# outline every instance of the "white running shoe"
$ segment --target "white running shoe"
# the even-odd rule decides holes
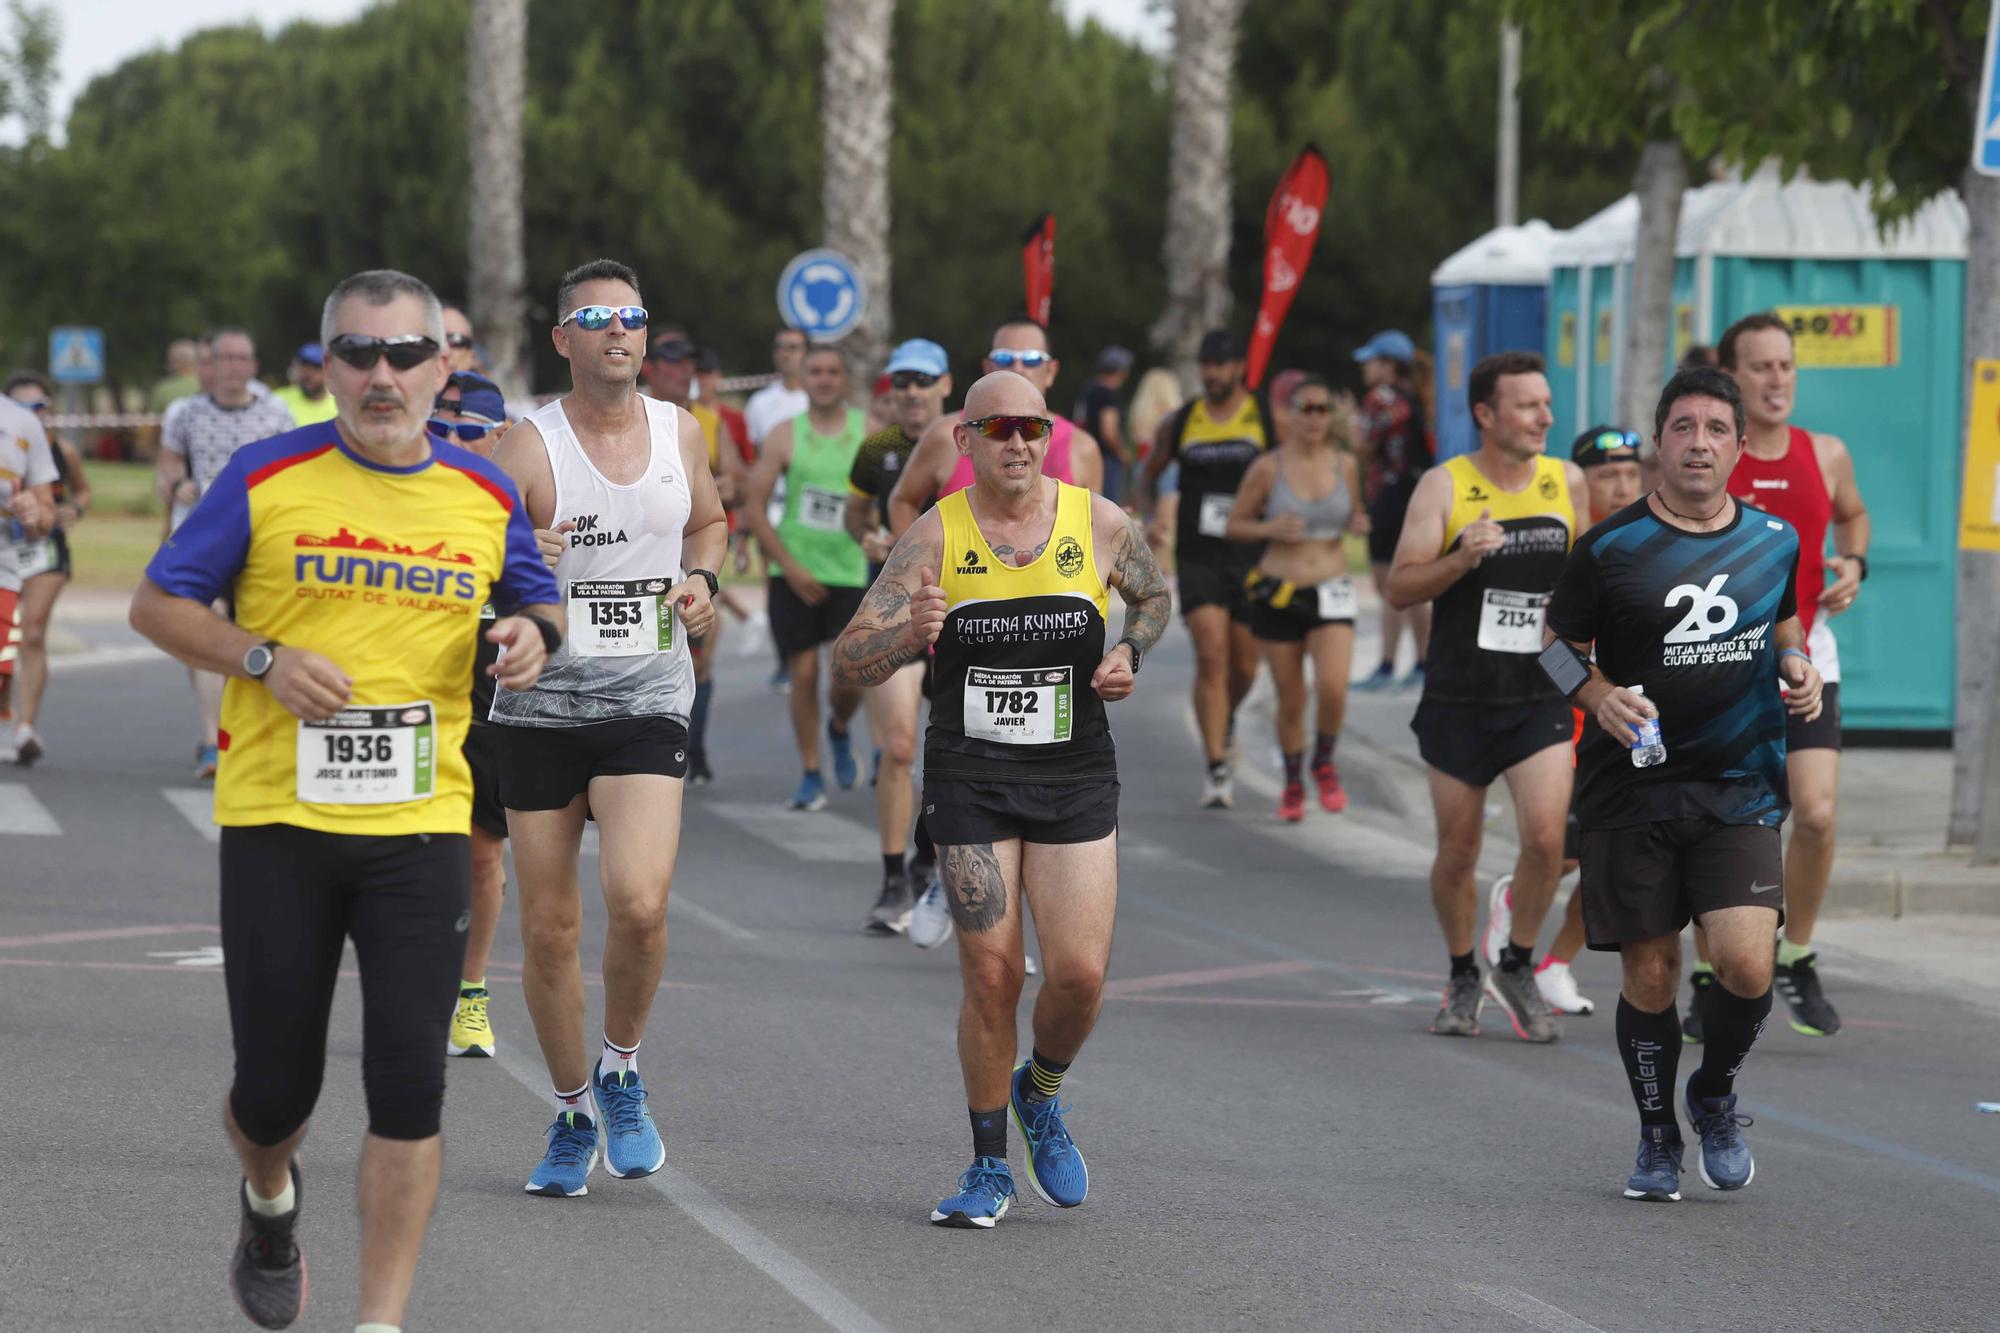
[[[1206,779],[1200,801],[1201,809],[1228,809],[1233,807],[1233,780],[1230,769],[1223,769],[1219,774],[1213,773]]]
[[[1040,968],[1034,956],[1030,954],[1025,956],[1024,966],[1026,975],[1040,975]]]
[[[1510,941],[1512,921],[1511,890],[1513,875],[1505,875],[1496,880],[1489,893],[1489,911],[1487,924],[1482,938],[1480,952],[1489,969],[1499,967],[1502,951]]]
[[[906,929],[907,937],[920,948],[929,949],[948,941],[954,933],[954,924],[945,898],[940,876],[933,874],[926,889],[913,905]]]
[[[1571,969],[1567,963],[1552,959],[1545,959],[1535,972],[1537,988],[1548,1005],[1557,1012],[1572,1015],[1588,1015],[1594,1012],[1594,1002],[1580,994]]]

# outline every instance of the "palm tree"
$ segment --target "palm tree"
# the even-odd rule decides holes
[[[476,200],[471,208],[468,243],[470,317],[477,328],[495,380],[511,401],[530,391],[526,338],[527,304],[523,226],[523,126],[525,93],[526,0],[473,0],[468,41],[469,155]]]
[[[891,331],[890,247],[891,53],[894,0],[825,0],[825,60],[823,77],[824,167],[823,199],[826,245],[852,259],[867,290],[867,311],[844,345],[855,385],[862,386],[886,360]]]
[[[1151,330],[1151,338],[1191,390],[1195,381],[1195,351],[1202,332],[1227,322],[1232,304],[1228,278],[1233,201],[1230,161],[1232,105],[1231,80],[1243,0],[1175,0],[1175,48],[1172,72],[1172,122],[1168,212],[1162,252],[1167,281],[1167,305]]]

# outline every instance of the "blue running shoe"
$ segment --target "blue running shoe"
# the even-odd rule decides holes
[[[1083,1203],[1088,1190],[1088,1172],[1083,1158],[1071,1139],[1063,1119],[1064,1107],[1055,1099],[1029,1101],[1026,1096],[1029,1064],[1024,1062],[1014,1072],[1010,1100],[1013,1119],[1026,1143],[1028,1176],[1035,1191],[1049,1205],[1066,1208]]]
[[[589,1116],[581,1112],[561,1112],[548,1130],[548,1148],[525,1187],[526,1192],[547,1197],[580,1197],[588,1194],[587,1177],[597,1161],[599,1132]]]
[[[812,812],[824,809],[827,803],[823,778],[816,772],[805,774],[789,804],[789,809]]]
[[[1737,1097],[1733,1094],[1724,1097],[1695,1099],[1690,1092],[1686,1100],[1692,1128],[1700,1138],[1699,1170],[1703,1181],[1710,1189],[1734,1190],[1746,1187],[1754,1176],[1754,1163],[1740,1128],[1754,1123],[1750,1117],[1736,1115]]]
[[[1387,664],[1381,664],[1374,672],[1351,685],[1351,689],[1364,692],[1378,692],[1392,687],[1395,682],[1393,667]]]
[[[981,1156],[960,1176],[958,1192],[940,1202],[929,1216],[933,1224],[950,1227],[991,1229],[1006,1213],[1018,1193],[1005,1160]]]
[[[827,735],[832,755],[834,774],[838,786],[843,790],[852,790],[859,782],[859,768],[853,752],[851,733],[839,733],[830,719],[827,726]]]
[[[1642,1127],[1642,1137],[1634,1169],[1624,1189],[1624,1198],[1645,1201],[1678,1201],[1680,1197],[1679,1184],[1684,1148],[1677,1126],[1650,1125]]]
[[[618,1178],[639,1178],[655,1173],[665,1164],[666,1156],[663,1140],[645,1104],[648,1094],[636,1072],[604,1076],[601,1061],[593,1072],[593,1090],[605,1131],[605,1164],[608,1172]]]

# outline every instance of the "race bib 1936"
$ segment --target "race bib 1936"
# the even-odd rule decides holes
[[[435,712],[429,701],[382,707],[349,707],[323,723],[298,722],[295,787],[300,802],[343,805],[389,804],[430,798],[435,791]]]
[[[963,697],[963,726],[968,737],[1008,744],[1041,745],[1069,741],[1072,729],[1072,667],[1004,670],[968,667]]]
[[[671,584],[665,578],[630,581],[571,581],[567,596],[567,640],[572,652],[580,656],[613,657],[667,652],[673,648],[674,616],[666,596]]]
[[[1484,593],[1476,642],[1481,650],[1517,654],[1540,654],[1543,650],[1543,631],[1548,594],[1488,588]]]
[[[1233,509],[1236,496],[1232,493],[1209,493],[1201,498],[1198,514],[1198,532],[1202,537],[1225,538],[1228,521]]]

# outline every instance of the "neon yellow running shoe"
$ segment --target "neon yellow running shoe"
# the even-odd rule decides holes
[[[488,991],[482,988],[464,988],[459,992],[448,1036],[448,1054],[452,1056],[491,1057],[495,1054],[495,1039],[488,1017]]]

